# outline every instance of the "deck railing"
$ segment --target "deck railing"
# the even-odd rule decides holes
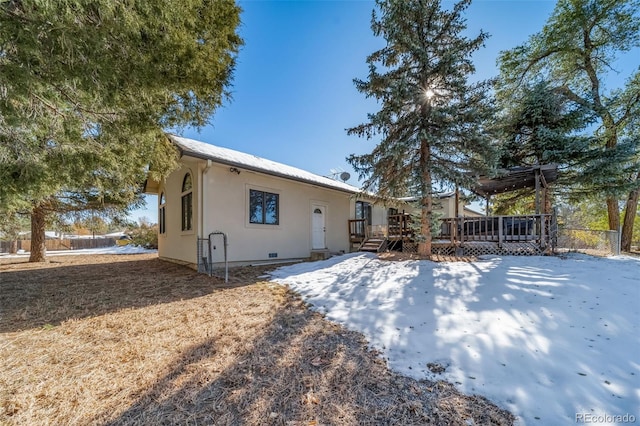
[[[397,214],[388,216],[387,235],[388,240],[396,240],[409,239],[413,237],[413,230],[411,224],[411,216],[408,214]]]
[[[437,238],[454,242],[477,241],[496,242],[500,244],[507,242],[536,242],[544,246],[549,238],[549,228],[551,221],[551,215],[545,214],[532,215],[500,216],[471,217],[445,218],[441,220],[441,232]]]
[[[433,236],[434,240],[445,241],[455,245],[466,242],[491,242],[495,243],[532,242],[544,247],[554,238],[554,233],[552,215],[546,214],[533,214],[531,215],[499,216],[465,217],[445,218],[440,220],[440,233]],[[361,243],[371,236],[383,236],[390,241],[411,240],[415,237],[410,215],[406,214],[388,215],[387,227],[380,225],[373,228],[367,224],[365,219],[353,219],[348,221],[350,241],[352,243]]]
[[[368,236],[368,231],[366,221],[366,219],[352,219],[348,221],[350,243],[360,243],[364,241]]]
[[[365,219],[354,219],[348,220],[349,236],[350,242],[355,243],[361,242],[370,237],[382,237],[394,241],[404,239],[409,239],[413,237],[413,231],[411,227],[411,220],[410,215],[405,214],[388,215],[387,225],[368,225]]]

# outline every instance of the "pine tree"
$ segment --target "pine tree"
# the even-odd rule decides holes
[[[61,2],[41,2],[33,0],[18,0],[0,3],[0,182],[0,203],[16,211],[30,210],[32,220],[32,262],[45,260],[44,227],[51,214],[83,209],[124,211],[139,202],[142,183],[147,172],[160,176],[177,164],[175,150],[163,134],[163,129],[189,125],[202,126],[229,95],[228,88],[241,40],[236,33],[240,10],[233,0],[201,0],[138,2],[123,3],[106,0],[68,0]]]
[[[635,72],[622,89],[606,90],[604,79],[618,56],[640,46],[640,2],[636,0],[559,0],[552,15],[540,33],[534,35],[524,44],[501,54],[499,59],[502,81],[501,89],[509,95],[520,89],[523,83],[535,81],[543,77],[560,93],[576,104],[592,112],[598,119],[600,127],[596,133],[604,155],[622,162],[633,157],[634,143],[619,147],[619,140],[631,118],[640,114],[640,71]],[[628,201],[634,202],[633,194],[639,184],[638,180],[626,179],[626,172],[620,172],[608,177],[596,176],[602,179],[601,190],[605,193],[610,230],[618,230],[620,225],[618,197],[622,195],[622,191],[630,191]],[[630,230],[633,218],[623,221]],[[633,212],[636,208],[628,205],[626,211]]]
[[[577,164],[582,154],[588,149],[592,139],[580,133],[591,123],[591,117],[588,111],[568,101],[545,82],[539,82],[529,87],[525,87],[516,96],[500,100],[500,108],[502,112],[497,121],[501,146],[500,164],[502,167],[527,166],[555,163],[566,168]]]
[[[481,48],[488,35],[484,31],[472,39],[461,35],[466,28],[463,15],[471,0],[464,0],[455,4],[451,10],[442,10],[440,0],[377,0],[379,14],[374,10],[371,24],[374,35],[386,39],[386,46],[368,56],[369,71],[368,80],[354,80],[357,90],[377,100],[381,108],[378,112],[369,114],[368,122],[346,130],[350,134],[370,138],[380,134],[381,140],[370,154],[349,156],[348,160],[364,180],[363,189],[376,192],[382,197],[419,196],[421,211],[419,253],[424,256],[431,256],[433,192],[437,186],[470,185],[471,172],[483,169],[494,160],[495,152],[486,133],[486,121],[491,117],[492,107],[487,91],[490,86],[489,80],[470,84],[469,79],[475,71],[471,58],[472,53]]]

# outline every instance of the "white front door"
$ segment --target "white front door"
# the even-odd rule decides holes
[[[324,206],[316,205],[312,205],[312,231],[311,229],[312,237],[312,249],[322,249],[326,248],[325,234],[326,230],[325,225],[325,216],[326,210]]]

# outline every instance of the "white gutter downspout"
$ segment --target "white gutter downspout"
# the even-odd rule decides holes
[[[205,193],[206,195],[205,186],[205,180],[206,182],[205,176],[211,167],[213,162],[208,158],[206,167],[203,169],[200,177],[201,181],[200,190],[201,190],[200,217],[200,229],[199,233],[201,238],[205,238],[206,234],[205,229],[205,214],[204,216],[205,208],[204,209],[205,201]]]

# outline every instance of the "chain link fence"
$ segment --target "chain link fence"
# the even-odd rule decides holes
[[[223,279],[228,282],[227,242],[227,235],[221,232],[211,232],[207,238],[197,238],[197,268],[198,272],[203,273]]]
[[[573,251],[602,256],[611,255],[620,255],[620,237],[619,232],[607,230],[597,230],[570,228],[560,227],[558,231],[556,249],[559,252]]]

